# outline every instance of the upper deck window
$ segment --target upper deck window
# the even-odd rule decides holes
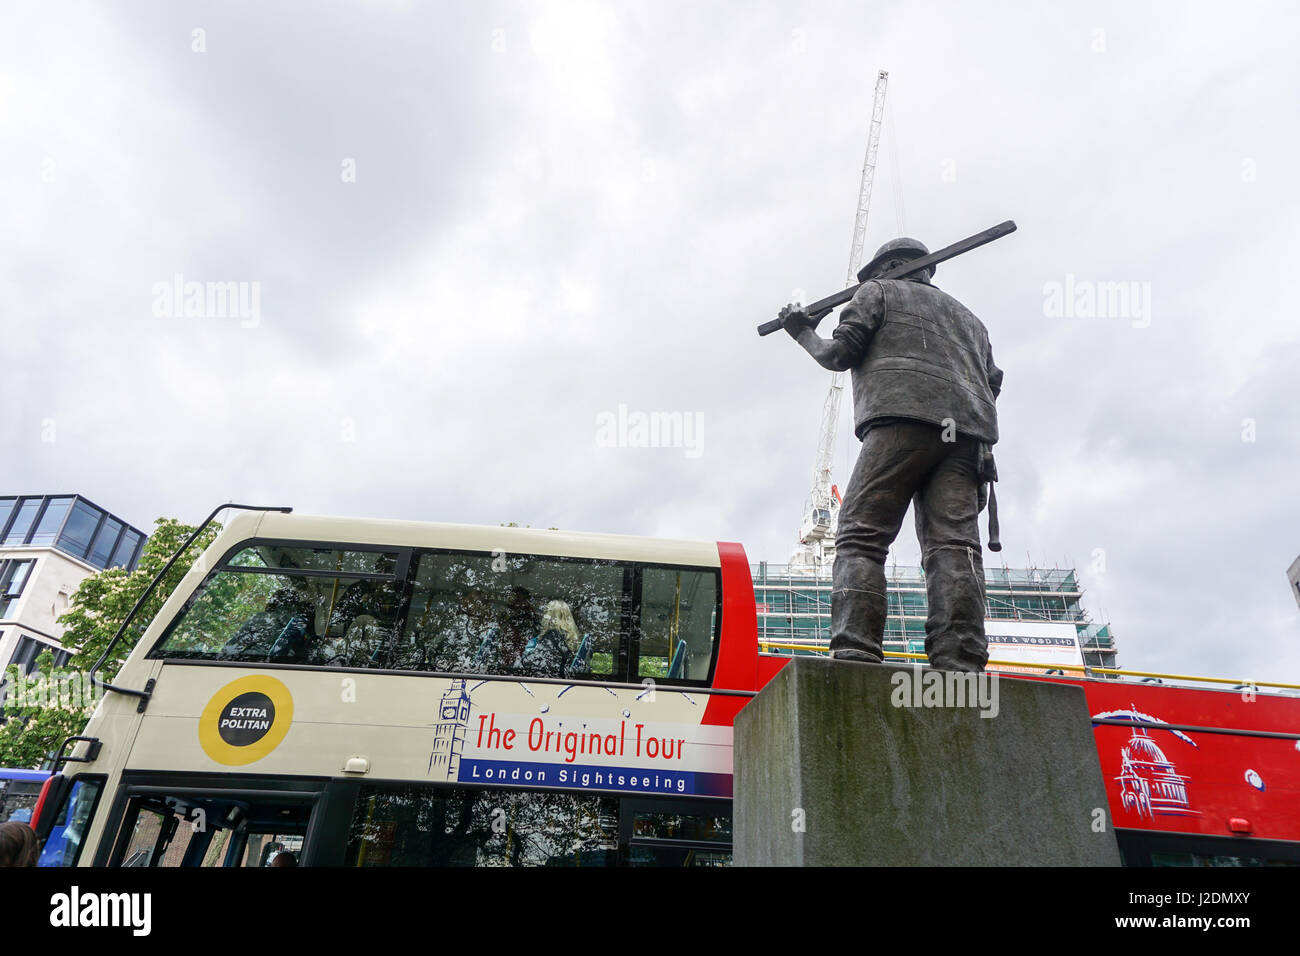
[[[701,681],[708,679],[719,622],[719,605],[716,572],[690,569],[646,567],[642,575],[638,677],[667,680]]]
[[[346,545],[256,542],[238,548],[198,589],[149,656],[490,675],[623,681],[650,678],[666,683],[704,684],[709,678],[719,632],[719,572],[715,569],[659,566],[595,558],[436,550],[385,550]]]
[[[250,570],[276,570],[349,575],[379,575],[391,577],[394,573],[399,560],[399,552],[393,551],[346,550],[335,548],[315,548],[274,545],[259,545],[245,548],[233,555],[227,563],[228,567]]]
[[[427,552],[420,554],[410,612],[400,645],[399,666],[450,672],[621,679],[620,654],[631,566],[609,561],[516,555]]]
[[[396,575],[399,553],[259,545],[241,550],[203,584],[151,656],[308,664],[326,667],[388,667],[403,588]]]

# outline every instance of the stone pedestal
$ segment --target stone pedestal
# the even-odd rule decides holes
[[[1087,865],[1116,866],[1120,861],[1084,694],[1077,686],[988,675],[962,675],[907,665],[877,665],[797,656],[736,716],[734,742],[734,849],[736,865],[1003,866]]]

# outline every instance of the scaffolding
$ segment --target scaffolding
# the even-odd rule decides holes
[[[1084,593],[1074,569],[985,568],[986,620],[1070,622],[1075,625],[1086,664],[1097,667],[1115,667],[1116,645],[1108,624],[1094,623],[1081,602]],[[830,569],[763,562],[751,566],[757,611],[759,643],[791,643],[822,647],[829,645],[832,583]],[[924,571],[921,567],[893,565],[886,567],[888,610],[884,637],[885,651],[915,652],[924,650],[925,621],[928,611]]]

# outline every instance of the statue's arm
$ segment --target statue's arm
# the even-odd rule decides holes
[[[836,372],[850,369],[857,363],[852,355],[853,351],[847,342],[839,339],[824,339],[812,329],[806,326],[796,335],[796,341],[825,369]]]
[[[842,310],[839,323],[831,339],[822,339],[811,326],[802,324],[798,317],[799,313],[783,311],[782,316],[786,330],[822,367],[835,372],[848,370],[860,363],[865,356],[872,337],[883,315],[883,296],[875,282],[868,282],[863,285],[855,296]]]

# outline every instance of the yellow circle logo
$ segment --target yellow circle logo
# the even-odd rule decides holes
[[[198,733],[200,744],[209,757],[221,764],[235,766],[251,763],[267,755],[284,739],[293,717],[293,704],[289,689],[280,681],[267,675],[250,675],[229,683],[210,699],[200,718]]]

